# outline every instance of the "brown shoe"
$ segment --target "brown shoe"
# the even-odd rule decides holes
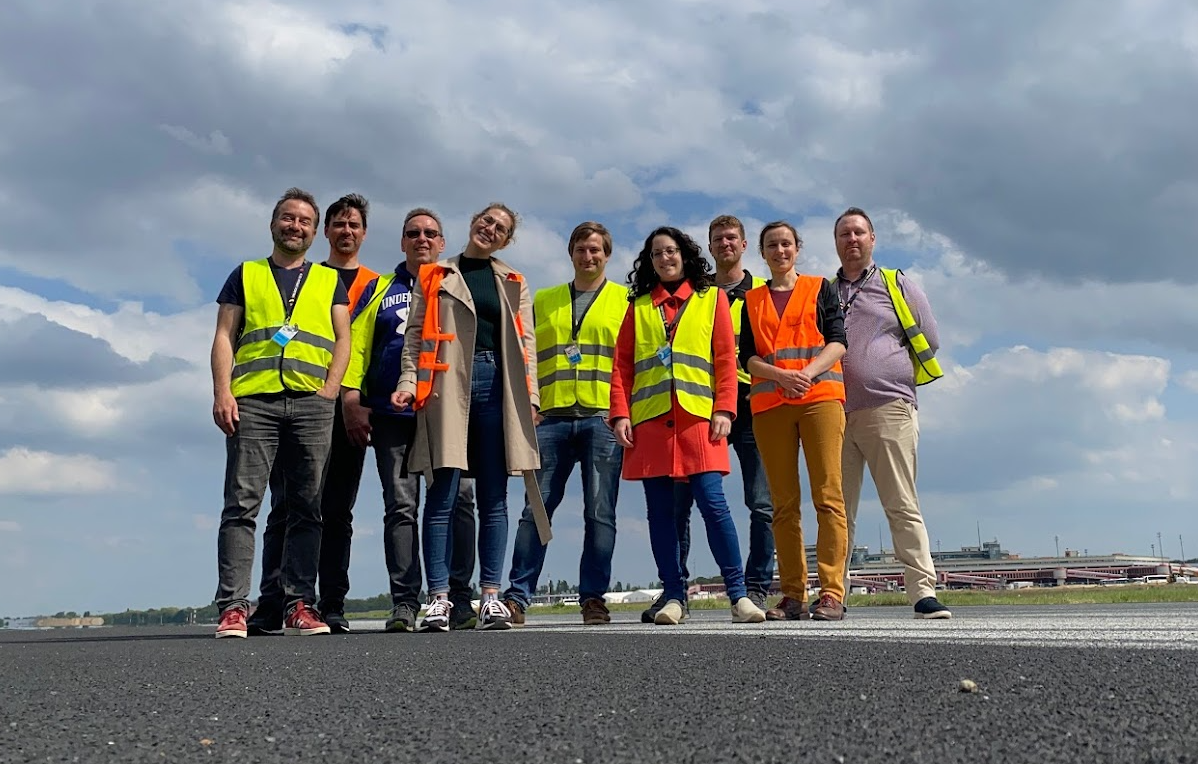
[[[822,594],[811,616],[812,620],[825,621],[839,621],[844,620],[845,614],[843,604],[830,594]]]
[[[770,621],[803,620],[808,620],[810,616],[803,602],[789,597],[785,597],[774,607],[766,610],[766,619]]]
[[[598,598],[588,598],[581,603],[581,612],[584,625],[601,625],[610,623],[611,619],[610,614],[603,600]]]
[[[525,626],[525,609],[516,601],[510,598],[503,600],[503,604],[507,607],[511,614],[510,622],[512,627],[518,628]]]

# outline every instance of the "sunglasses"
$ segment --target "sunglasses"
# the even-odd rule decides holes
[[[432,229],[414,229],[404,231],[404,236],[409,239],[418,239],[423,234],[426,239],[435,239],[441,235],[439,231]]]

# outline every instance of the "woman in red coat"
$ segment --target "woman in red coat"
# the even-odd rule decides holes
[[[674,481],[688,480],[704,520],[712,554],[721,570],[736,622],[763,622],[766,615],[747,598],[738,538],[722,489],[722,477],[730,471],[726,439],[737,407],[736,347],[727,299],[722,290],[712,288],[715,281],[697,243],[677,228],[662,226],[649,235],[629,274],[631,303],[619,333],[613,371],[609,420],[618,442],[624,448],[623,479],[643,481],[647,506],[650,541],[666,603],[654,618],[657,624],[678,624],[687,617],[686,584],[681,570],[679,541],[674,520]]]

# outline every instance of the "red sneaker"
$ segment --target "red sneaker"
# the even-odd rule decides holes
[[[325,634],[330,634],[330,627],[325,623],[317,612],[305,603],[299,602],[291,610],[286,617],[284,627],[284,634],[292,636],[305,636]]]
[[[247,623],[247,612],[245,608],[240,606],[233,606],[228,608],[222,613],[215,636],[217,638],[227,638],[231,637],[246,638],[248,634]]]

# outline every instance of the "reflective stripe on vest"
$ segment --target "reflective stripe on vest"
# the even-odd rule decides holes
[[[746,300],[757,355],[770,365],[789,370],[803,370],[824,350],[825,340],[818,327],[819,296],[824,282],[822,277],[799,275],[782,316],[778,315],[768,286],[757,287],[746,294]],[[754,415],[782,405],[801,405],[825,401],[846,401],[842,365],[838,360],[829,370],[815,377],[812,385],[801,398],[787,398],[782,395],[776,383],[761,377],[753,377],[750,389],[750,406]]]
[[[286,321],[286,307],[267,259],[243,263],[242,280],[245,300],[244,327],[237,343],[231,379],[231,392],[236,397],[285,391],[314,392],[323,387],[332,359],[335,340],[331,316],[332,305],[339,277],[333,269],[315,265],[307,266],[290,320],[299,330],[284,348],[271,340]]]
[[[919,386],[927,384],[943,376],[943,372],[927,340],[913,315],[898,283],[897,277],[902,271],[898,269],[878,268],[889,295],[899,323],[909,343],[908,350],[912,361],[915,385]],[[830,282],[835,286],[837,281],[835,277]]]
[[[420,266],[419,279],[425,303],[425,311],[421,335],[422,339],[417,366],[417,387],[412,409],[417,410],[423,408],[431,397],[435,373],[449,370],[449,364],[437,361],[440,342],[448,342],[454,340],[456,335],[442,332],[440,318],[440,286],[445,273],[444,267],[436,263],[430,263]]]
[[[657,351],[667,342],[660,311],[654,307],[651,295],[643,295],[634,302],[635,341],[634,356],[634,378],[631,399],[630,419],[633,426],[671,411],[673,393],[684,410],[702,419],[710,419],[713,412],[715,381],[712,343],[715,311],[717,304],[717,288],[712,287],[701,293],[693,293],[674,333],[670,368],[666,368],[657,356]]]
[[[628,289],[608,280],[601,288],[586,312],[576,340],[582,358],[578,366],[571,366],[566,349],[575,339],[571,337],[574,321],[570,284],[565,284],[537,291],[534,300],[535,327],[537,346],[537,372],[540,391],[540,406],[542,410],[561,409],[577,405],[596,410],[608,409],[610,402],[610,386],[617,336],[628,306]]]
[[[891,301],[900,324],[909,342],[909,352],[912,360],[916,386],[927,384],[944,375],[926,338],[917,323],[897,282],[898,269],[878,269],[891,297]]]
[[[737,366],[738,383],[745,385],[750,384],[751,378],[747,371],[743,370],[740,365],[739,356],[742,314],[743,297],[739,296],[730,301],[730,305],[735,342],[734,346],[738,355]],[[766,279],[760,277],[752,276],[752,289],[767,284]]]

